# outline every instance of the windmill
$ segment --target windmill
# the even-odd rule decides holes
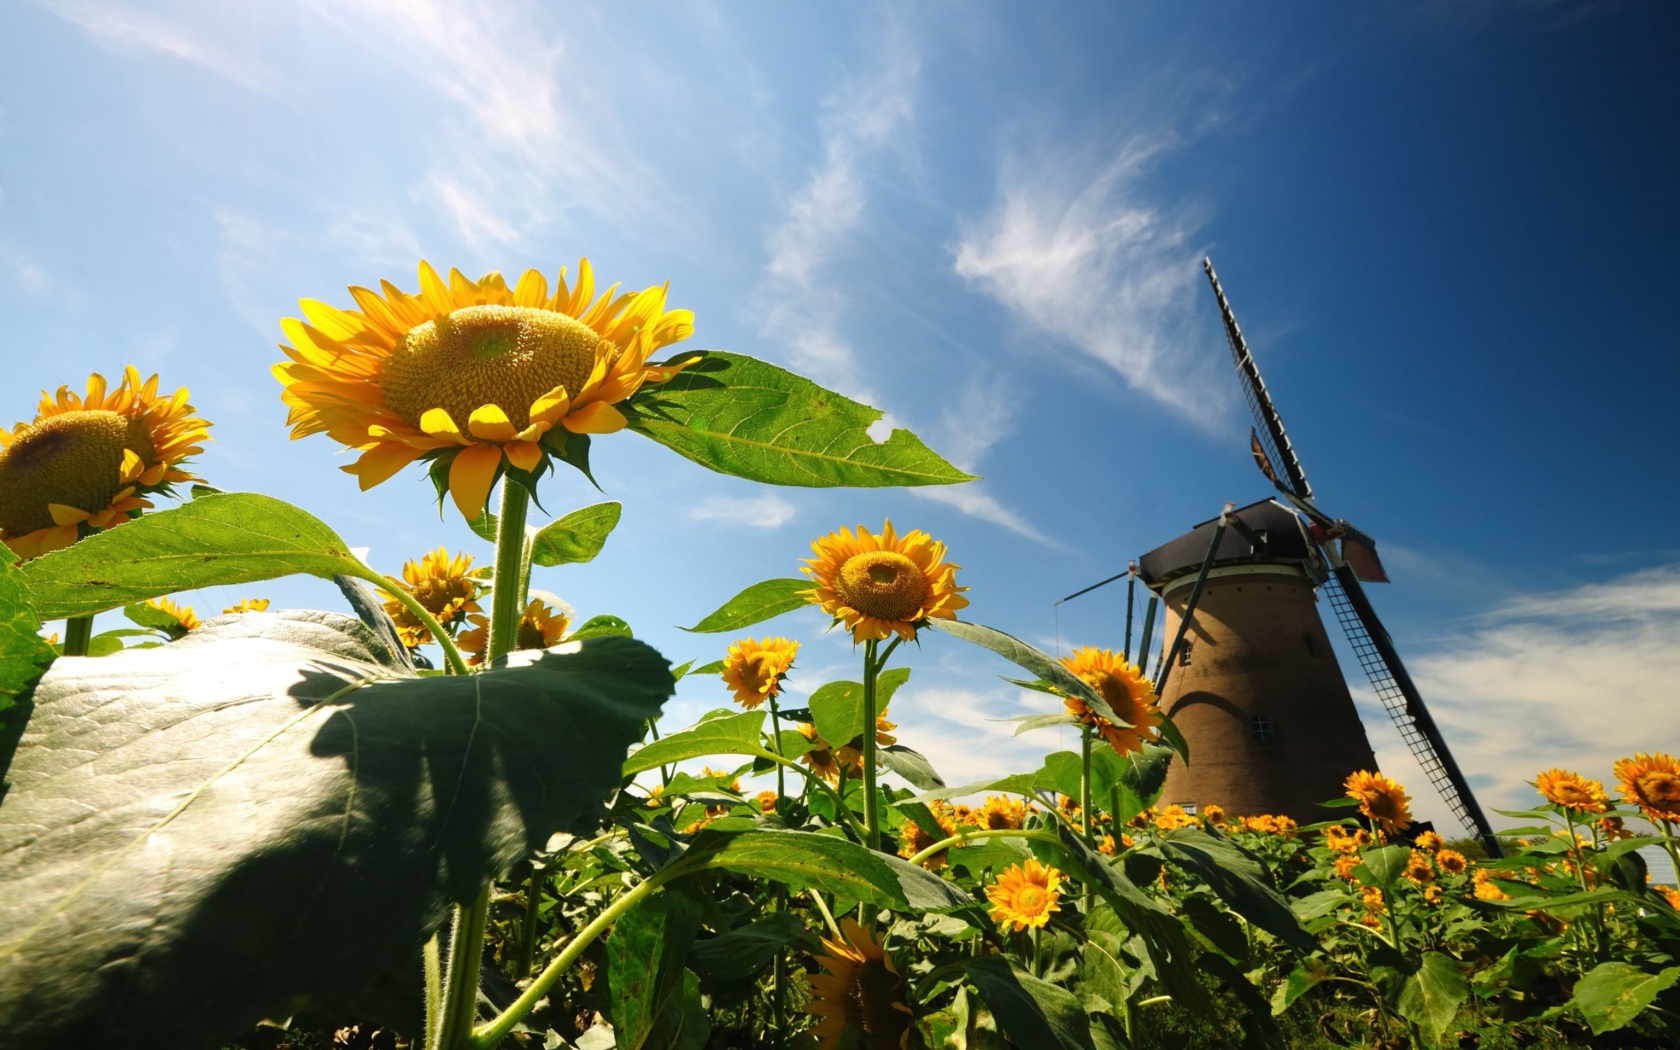
[[[1321,815],[1315,804],[1341,794],[1340,780],[1357,768],[1374,768],[1375,760],[1317,609],[1319,593],[1327,599],[1366,677],[1426,775],[1458,820],[1498,857],[1499,843],[1364,590],[1364,583],[1388,582],[1372,537],[1322,512],[1212,266],[1204,261],[1254,425],[1249,451],[1281,497],[1224,512],[1132,562],[1126,572],[1067,596],[1059,604],[1121,578],[1128,579],[1126,649],[1131,650],[1133,592],[1139,580],[1151,591],[1137,663],[1146,665],[1157,602],[1166,608],[1162,636],[1172,638],[1153,672],[1162,703],[1190,744],[1191,764],[1173,763],[1163,794],[1164,802],[1217,803],[1234,813],[1284,812],[1306,822]]]

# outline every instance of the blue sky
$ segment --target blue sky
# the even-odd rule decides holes
[[[1680,747],[1671,714],[1680,653],[1675,326],[1680,15],[1663,5],[1504,3],[1267,7],[1248,5],[667,5],[639,8],[379,0],[130,5],[57,0],[0,7],[0,335],[11,418],[29,418],[36,391],[135,364],[181,386],[217,425],[201,471],[217,487],[265,491],[317,513],[387,572],[439,543],[485,551],[414,470],[362,495],[327,439],[288,442],[271,365],[282,319],[303,296],[349,305],[343,287],[387,278],[412,289],[418,258],[472,272],[555,271],[587,254],[603,277],[637,287],[670,280],[672,302],[698,314],[692,342],[768,358],[877,406],[985,481],[938,491],[773,490],[710,474],[631,434],[597,443],[596,476],[626,514],[602,558],[536,579],[588,615],[615,612],[676,661],[716,658],[729,639],[677,632],[751,581],[792,574],[816,534],[885,516],[947,539],[973,603],[969,616],[1043,644],[1119,644],[1120,592],[1114,587],[1052,612],[1050,603],[1219,510],[1267,493],[1246,452],[1246,417],[1198,263],[1211,253],[1326,508],[1378,537],[1396,582],[1374,595],[1464,765],[1491,805],[1522,804],[1533,772],[1560,763],[1602,777],[1617,754]],[[1014,740],[996,719],[1042,706],[996,679],[1006,666],[930,637],[892,714],[953,782],[1028,767],[1057,734]],[[794,686],[857,674],[849,645],[808,611],[771,625],[806,642]],[[1444,812],[1374,706],[1366,723],[1380,758],[1434,817]],[[260,592],[288,605],[338,607],[329,585],[297,579],[194,599],[203,611]],[[600,499],[576,476],[560,475],[543,497],[556,513]],[[724,702],[715,682],[688,682],[673,709],[680,720]]]

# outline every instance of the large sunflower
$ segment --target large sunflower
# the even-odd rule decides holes
[[[1350,774],[1344,784],[1347,796],[1358,801],[1361,812],[1387,834],[1402,830],[1412,823],[1408,795],[1401,785],[1380,773],[1360,770]]]
[[[563,452],[566,434],[605,434],[623,429],[628,421],[616,406],[648,382],[663,382],[683,367],[649,363],[651,354],[692,334],[693,314],[686,310],[666,310],[663,285],[620,295],[615,284],[596,298],[592,269],[583,259],[573,288],[562,268],[552,297],[544,275],[528,269],[511,291],[497,272],[474,281],[451,269],[447,285],[426,261],[419,264],[420,293],[412,296],[382,280],[382,294],[358,286],[349,289],[360,311],[346,311],[309,299],[300,303],[307,320],[288,318],[281,325],[292,344],[280,347],[291,360],[272,369],[283,385],[294,440],[319,432],[363,454],[344,470],[357,476],[365,491],[421,457],[436,461],[434,477],[447,473],[447,487],[464,517],[477,519],[504,463],[531,473],[540,470],[548,455]]]
[[[513,649],[522,650],[546,649],[559,643],[565,636],[570,621],[565,613],[554,609],[539,599],[532,599],[522,613]],[[461,633],[457,641],[459,649],[468,655],[468,663],[475,666],[482,663],[488,650],[490,624],[488,618],[476,613],[467,617],[474,627]]]
[[[476,600],[481,585],[472,569],[473,557],[463,552],[452,556],[441,546],[434,551],[426,553],[419,562],[408,560],[403,567],[403,577],[414,598],[448,633],[469,614],[482,611]],[[384,604],[397,625],[403,644],[412,650],[432,640],[430,630],[399,601],[392,599]]]
[[[884,639],[895,632],[902,640],[913,640],[919,624],[930,618],[955,619],[956,611],[969,605],[954,580],[958,566],[945,562],[946,546],[918,529],[900,538],[889,519],[878,537],[860,525],[855,534],[844,528],[813,541],[812,547],[816,557],[805,561],[802,571],[816,582],[808,598],[852,631],[855,641]]]
[[[1602,782],[1585,778],[1574,772],[1554,768],[1539,774],[1535,783],[1538,790],[1549,802],[1574,812],[1602,813],[1608,810],[1608,801]]]
[[[1630,758],[1619,759],[1613,768],[1624,799],[1638,805],[1645,816],[1653,821],[1680,822],[1680,763],[1672,756],[1661,752],[1652,754],[1639,753]]]
[[[1059,887],[1064,877],[1058,869],[1044,865],[1035,858],[1029,858],[1021,864],[1009,866],[986,892],[992,906],[991,917],[1006,931],[1012,927],[1017,930],[1042,927],[1048,924],[1051,913],[1059,910]]]
[[[103,375],[91,374],[85,398],[62,385],[53,397],[43,392],[35,421],[0,432],[0,539],[24,560],[73,544],[85,532],[119,525],[153,504],[145,496],[168,492],[171,483],[192,480],[194,476],[178,468],[188,457],[200,453],[210,424],[194,416],[185,387],[160,397],[156,375],[143,382],[134,367],[129,367],[117,389],[111,392]]]
[[[759,707],[766,698],[778,696],[782,676],[790,670],[799,648],[799,642],[776,636],[760,642],[749,637],[731,645],[724,661],[721,676],[739,704],[750,710]]]
[[[814,996],[803,1011],[820,1019],[811,1031],[818,1037],[820,1050],[837,1050],[842,1044],[849,1029],[854,1035],[849,1045],[859,1050],[903,1050],[907,1045],[913,1014],[903,998],[904,982],[892,960],[869,932],[848,917],[841,922],[843,941],[822,940],[827,952],[816,959],[824,972],[805,976]]]
[[[1064,700],[1067,710],[1087,725],[1095,728],[1116,753],[1123,755],[1142,750],[1143,743],[1155,740],[1162,720],[1153,684],[1142,673],[1140,669],[1112,650],[1085,647],[1060,660],[1064,665],[1101,696],[1122,720],[1132,723],[1130,727],[1118,726],[1090,710],[1083,700],[1071,697]]]

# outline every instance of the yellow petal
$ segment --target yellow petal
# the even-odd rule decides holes
[[[365,491],[385,481],[422,454],[422,450],[397,442],[385,442],[365,451],[356,462],[341,469],[358,477],[361,490]]]
[[[530,407],[528,415],[533,423],[539,422],[551,425],[565,415],[570,406],[570,399],[564,385],[558,385],[537,399]]]
[[[434,407],[423,414],[420,423],[422,431],[430,436],[444,438],[463,444],[468,443],[446,409]]]
[[[573,412],[562,420],[562,425],[570,432],[584,434],[602,434],[613,433],[626,428],[627,418],[614,406],[605,402],[593,402]]]
[[[472,444],[461,450],[456,456],[451,466],[449,478],[449,489],[457,507],[468,521],[476,520],[482,513],[502,457],[502,450],[498,445]]]
[[[474,436],[483,440],[502,442],[514,440],[517,436],[517,432],[503,409],[493,404],[485,404],[474,410],[469,417],[468,429]]]
[[[507,457],[512,464],[522,470],[531,471],[535,469],[541,461],[542,455],[541,449],[533,442],[524,440],[510,442],[504,446],[504,451]]]
[[[135,480],[144,472],[144,464],[138,455],[132,450],[124,448],[119,477],[121,482],[125,483]]]
[[[70,526],[86,520],[90,517],[89,512],[73,507],[56,503],[48,503],[48,510],[56,525],[63,526]]]

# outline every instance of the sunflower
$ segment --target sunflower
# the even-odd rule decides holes
[[[1633,837],[1633,833],[1626,828],[1622,817],[1616,816],[1604,816],[1596,823],[1600,833],[1608,841],[1615,841]]]
[[[811,1031],[818,1037],[820,1050],[838,1050],[844,1043],[859,1050],[902,1050],[907,1046],[913,1015],[903,996],[904,982],[892,960],[870,934],[850,917],[841,921],[842,941],[823,940],[826,952],[816,958],[824,972],[805,976],[814,997],[803,1011],[820,1019]],[[848,1030],[854,1034],[849,1043],[845,1038]]]
[[[973,815],[978,827],[989,830],[1006,830],[1021,829],[1027,816],[1027,809],[1024,801],[1005,795],[992,795],[987,797],[982,807]]]
[[[1377,772],[1361,770],[1349,775],[1344,784],[1347,796],[1358,801],[1361,812],[1389,835],[1412,824],[1408,795],[1399,783]]]
[[[1680,763],[1672,756],[1661,752],[1652,754],[1639,753],[1630,758],[1619,759],[1613,767],[1624,799],[1638,805],[1644,815],[1654,821],[1680,822]]]
[[[749,711],[758,707],[767,699],[778,695],[782,676],[790,670],[799,649],[799,642],[776,636],[760,642],[749,637],[730,646],[720,675],[733,693],[736,701]]]
[[[1355,880],[1353,872],[1361,863],[1361,859],[1355,855],[1344,855],[1336,857],[1333,866],[1336,876],[1350,882]]]
[[[899,855],[908,859],[946,838],[956,834],[956,822],[951,804],[940,800],[933,800],[927,807],[944,834],[937,839],[914,822],[908,822],[903,826]],[[948,850],[942,850],[920,861],[921,866],[931,871],[937,871],[946,867]]]
[[[1167,831],[1195,826],[1199,823],[1195,817],[1187,813],[1181,805],[1172,804],[1163,808],[1155,815],[1154,822],[1156,827],[1161,830]]]
[[[146,497],[155,493],[169,494],[171,483],[192,480],[194,476],[178,468],[188,457],[201,453],[210,423],[195,417],[185,388],[160,397],[156,375],[143,382],[132,365],[115,391],[108,392],[106,379],[97,373],[90,376],[85,398],[62,385],[53,398],[43,392],[35,420],[0,433],[0,540],[21,558],[28,559],[73,544],[84,532],[114,527],[153,505]]]
[[[1209,804],[1201,810],[1201,815],[1205,822],[1214,825],[1224,824],[1226,814],[1222,807],[1216,804]]]
[[[835,755],[837,761],[846,768],[851,775],[861,775],[863,771],[863,738],[861,734],[836,750]],[[885,747],[896,743],[896,737],[891,733],[897,725],[887,720],[883,714],[877,718],[875,739],[878,747]]]
[[[1468,869],[1468,859],[1464,854],[1451,849],[1443,848],[1435,853],[1435,862],[1443,873],[1451,875],[1461,875]]]
[[[266,611],[271,603],[269,599],[263,598],[246,598],[232,606],[223,609],[223,615]]]
[[[195,615],[193,607],[189,605],[178,606],[165,596],[147,601],[146,605],[173,618],[178,626],[174,628],[167,626],[163,627],[172,637],[177,639],[200,627],[202,623]]]
[[[1410,851],[1406,866],[1402,873],[1405,878],[1417,884],[1426,884],[1435,880],[1435,873],[1430,853],[1414,849]]]
[[[480,612],[481,608],[475,601],[481,586],[472,569],[473,557],[463,552],[451,557],[446,548],[441,546],[417,561],[406,561],[402,571],[408,589],[418,603],[430,613],[446,631],[450,631],[470,614]],[[385,608],[397,625],[403,644],[411,650],[433,640],[429,629],[399,601],[392,599],[385,602]]]
[[[775,791],[769,790],[759,791],[755,797],[755,801],[762,813],[767,814],[774,813],[779,796]]]
[[[545,649],[559,643],[565,636],[569,623],[568,617],[538,599],[532,599],[523,612],[518,627],[514,649]],[[468,664],[477,665],[483,662],[489,643],[489,619],[476,613],[467,617],[474,627],[461,633],[457,641],[462,652],[468,654]]]
[[[1023,863],[1009,866],[986,892],[992,905],[991,916],[1005,931],[1044,927],[1049,921],[1051,913],[1059,910],[1059,887],[1064,877],[1056,868],[1044,865],[1035,858],[1028,858]]]
[[[813,773],[829,781],[837,780],[841,771],[841,766],[836,760],[833,748],[818,733],[813,724],[806,723],[799,726],[799,732],[813,745],[799,760],[807,765]]]
[[[1473,879],[1474,885],[1474,896],[1481,900],[1493,901],[1509,899],[1509,894],[1492,882],[1493,872],[1487,869],[1478,868],[1474,873]]]
[[[1608,807],[1608,801],[1602,782],[1585,778],[1573,772],[1553,768],[1538,775],[1535,786],[1547,801],[1569,810],[1577,812],[1604,813]]]
[[[343,310],[309,299],[299,303],[307,320],[286,318],[281,325],[292,344],[280,346],[291,362],[275,365],[294,440],[321,432],[363,454],[343,470],[357,476],[363,491],[379,484],[416,459],[432,460],[434,477],[443,478],[462,515],[477,520],[504,464],[535,474],[565,449],[566,434],[605,434],[624,429],[628,420],[617,407],[645,383],[663,383],[683,367],[649,363],[652,353],[688,337],[694,328],[690,310],[665,310],[665,286],[617,296],[617,284],[596,298],[593,272],[585,258],[572,288],[562,268],[552,297],[544,275],[529,269],[511,291],[494,271],[475,282],[451,269],[447,285],[426,261],[419,264],[420,293],[412,296],[383,281],[382,294],[355,286],[349,290],[361,310]]]
[[[1331,850],[1342,853],[1356,853],[1371,843],[1371,835],[1363,828],[1349,828],[1343,825],[1333,825],[1325,829],[1326,844]]]
[[[1083,700],[1072,697],[1064,698],[1067,710],[1088,726],[1094,727],[1115,752],[1122,755],[1141,750],[1144,743],[1154,741],[1161,718],[1153,685],[1136,666],[1111,650],[1085,647],[1062,659],[1063,664],[1102,697],[1122,720],[1132,724],[1128,727],[1118,726],[1090,710]]]
[[[1440,835],[1433,831],[1424,831],[1416,837],[1414,844],[1417,848],[1432,853],[1438,852],[1444,847],[1444,842]]]
[[[969,604],[960,594],[968,588],[955,586],[956,565],[945,562],[946,546],[918,529],[900,538],[889,519],[878,537],[860,525],[855,535],[845,527],[812,542],[815,558],[806,560],[801,570],[817,584],[808,594],[810,603],[816,604],[852,631],[855,641],[880,640],[894,633],[904,640],[913,640],[919,624],[930,618],[955,619],[956,612]]]

